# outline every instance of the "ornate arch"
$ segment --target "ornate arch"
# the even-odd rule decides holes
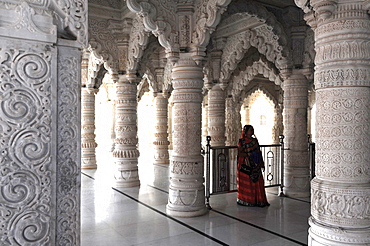
[[[268,100],[273,104],[274,108],[276,108],[278,104],[278,99],[273,96],[264,86],[256,85],[242,96],[239,98],[247,98],[251,96],[258,91],[261,91]]]
[[[224,81],[228,80],[232,72],[231,68],[232,69],[237,67],[237,65],[243,57],[247,49],[251,46],[257,48],[260,53],[264,55],[267,59],[279,69],[286,68],[281,64],[289,64],[288,59],[282,52],[283,47],[277,43],[276,39],[277,39],[276,35],[268,36],[262,35],[260,31],[256,31],[256,29],[248,30],[242,33],[232,37],[229,42],[225,45],[232,48],[222,57],[226,58],[222,61],[222,67],[220,79]],[[260,29],[265,29],[266,33],[271,34],[271,30],[265,26]]]
[[[238,24],[237,27],[252,26],[247,30],[228,37],[226,43],[221,62],[222,66],[220,77],[221,82],[227,82],[232,74],[247,51],[251,46],[254,47],[279,69],[287,68],[291,62],[289,50],[287,47],[287,42],[288,38],[285,33],[281,24],[277,20],[275,16],[266,10],[266,8],[259,4],[246,2],[241,6],[239,11],[244,11],[246,12],[233,14],[220,24],[220,30],[224,27],[233,24],[236,20],[240,21],[240,18],[245,18],[244,22]],[[222,36],[222,31],[216,35]]]
[[[237,76],[233,78],[233,82],[231,86],[231,94],[236,102],[239,97],[240,99],[240,95],[243,90],[249,83],[252,80],[256,77],[256,75],[260,74],[272,81],[277,85],[281,85],[282,81],[279,75],[269,62],[262,60],[264,59],[259,59],[261,60],[255,62],[250,66],[248,67]]]
[[[149,1],[127,0],[127,6],[132,12],[137,14],[142,20],[146,32],[151,32],[157,37],[160,44],[165,48],[167,53],[178,53],[179,49],[177,40],[176,23],[177,20],[176,15],[176,7],[177,1],[155,1],[153,0]]]
[[[194,15],[196,24],[195,25],[193,35],[193,43],[195,47],[206,47],[209,41],[211,34],[215,31],[216,27],[220,22],[222,13],[226,10],[227,6],[230,4],[231,0],[218,0],[212,1],[204,0],[200,0],[199,6],[196,10]]]

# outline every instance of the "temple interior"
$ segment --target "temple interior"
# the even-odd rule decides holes
[[[48,0],[0,0],[0,245],[62,245],[300,245],[321,246],[336,245],[370,245],[370,0]],[[246,207],[237,205],[237,146],[244,125],[253,125],[265,164],[263,179],[270,207]]]

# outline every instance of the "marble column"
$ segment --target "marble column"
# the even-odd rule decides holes
[[[156,116],[155,125],[154,130],[155,128],[154,137],[155,139],[153,143],[155,151],[154,158],[154,164],[164,164],[169,165],[169,153],[168,148],[170,143],[168,140],[168,96],[162,93],[158,93],[155,97],[155,104]]]
[[[95,140],[95,96],[98,91],[99,90],[94,88],[88,87],[83,87],[81,95],[82,108],[81,127],[81,145],[82,149],[81,158],[81,169],[97,169],[96,156],[96,150],[97,144]]]
[[[196,65],[192,59],[187,57],[181,57],[173,69],[172,75],[174,112],[173,113],[173,150],[170,163],[170,182],[168,203],[166,209],[168,215],[182,217],[191,217],[203,215],[207,212],[205,204],[205,189],[203,184],[204,180],[203,156],[201,154],[201,106],[202,98],[203,76],[202,68]]]
[[[284,194],[291,197],[310,197],[310,186],[309,163],[307,143],[307,123],[308,87],[307,79],[298,71],[293,71],[284,82],[284,125],[285,147],[286,147],[284,161]]]
[[[115,165],[115,169],[114,176],[117,187],[130,187],[139,186],[140,184],[138,172],[138,163],[139,151],[137,147],[138,140],[137,135],[137,101],[136,97],[137,93],[136,75],[127,74],[129,75],[119,75],[119,78],[116,84],[116,115],[115,130],[116,136],[115,143],[115,147],[113,154]]]
[[[227,97],[225,101],[226,101],[226,110],[225,108],[226,114],[225,124],[226,126],[226,145],[229,146],[236,146],[240,137],[242,128],[241,123],[241,117],[240,110],[241,106],[240,103],[236,103],[233,99],[232,97]]]
[[[206,99],[206,98],[203,99],[202,112],[202,147],[206,148],[204,147],[207,145],[207,141],[206,138],[208,135],[208,103],[205,103]]]
[[[278,137],[284,133],[283,130],[284,129],[283,122],[283,105],[279,103],[277,106],[276,104],[274,109],[275,113],[273,130],[273,143],[275,144],[279,144],[280,139]]]
[[[208,135],[211,136],[211,146],[225,146],[226,137],[225,136],[225,91],[221,89],[219,85],[215,85],[209,90],[208,95]]]
[[[370,245],[370,153],[369,149],[370,137],[370,21],[369,13],[370,7],[369,1],[356,0],[350,1],[338,0],[323,4],[319,1],[310,1],[315,13],[306,15],[306,19],[314,29],[316,54],[314,84],[315,82],[317,111],[316,118],[316,176],[312,181],[311,216],[309,220],[309,245]]]
[[[112,143],[110,150],[110,152],[113,152],[115,148],[115,144],[116,134],[115,130],[116,118],[116,100],[112,100],[111,102],[112,112],[112,119],[110,129],[110,136]]]

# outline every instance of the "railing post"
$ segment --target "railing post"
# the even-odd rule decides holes
[[[206,199],[206,207],[209,209],[211,209],[210,202],[209,204],[210,192],[210,144],[211,138],[212,137],[208,136],[206,138],[207,143],[206,146],[206,195],[205,193]]]
[[[281,155],[280,172],[280,176],[281,180],[279,197],[283,197],[285,196],[283,192],[284,182],[284,149],[285,151],[284,142],[284,135],[279,135],[279,138],[281,146]]]

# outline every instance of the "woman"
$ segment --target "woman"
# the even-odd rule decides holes
[[[264,181],[261,168],[264,170],[264,164],[262,156],[257,138],[253,137],[254,133],[253,126],[249,125],[245,125],[242,132],[241,138],[239,139],[238,150],[238,172],[237,177],[238,193],[237,202],[239,205],[250,206],[258,206],[260,207],[269,206],[269,204],[266,197],[264,185]],[[246,172],[240,170],[243,164],[250,166]]]

